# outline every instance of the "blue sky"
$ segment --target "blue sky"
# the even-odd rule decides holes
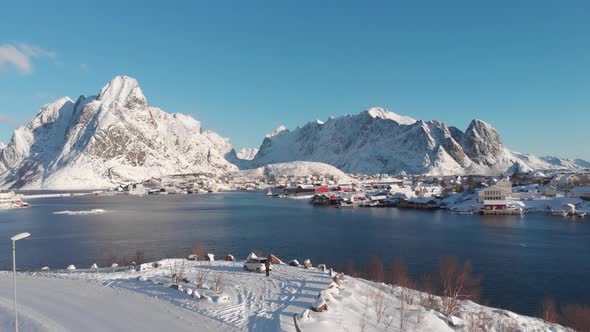
[[[516,151],[590,159],[590,1],[436,1],[187,1],[183,2],[95,1],[83,5],[76,1],[25,1],[4,3],[0,15],[0,141],[8,142],[14,128],[30,120],[41,105],[58,97],[94,94],[115,75],[125,74],[137,78],[150,104],[171,112],[189,113],[201,120],[205,127],[230,138],[236,147],[258,147],[265,134],[282,124],[292,128],[312,120],[357,113],[370,106],[380,106],[419,119],[444,121],[464,130],[472,119],[480,118],[496,126],[507,146]]]

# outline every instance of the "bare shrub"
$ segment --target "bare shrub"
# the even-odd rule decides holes
[[[383,264],[379,258],[375,256],[372,256],[368,258],[366,269],[366,275],[367,279],[380,282],[384,281],[385,276]]]
[[[442,308],[442,313],[448,316],[456,314],[459,309],[461,300],[465,299],[476,300],[479,289],[479,279],[472,276],[472,266],[469,260],[465,261],[462,267],[457,257],[443,257],[439,259],[439,271],[441,284]]]
[[[186,265],[184,259],[171,259],[169,262],[169,266],[170,274],[172,281],[173,285],[178,283],[183,279]]]
[[[541,318],[546,321],[552,323],[557,323],[559,320],[559,315],[557,311],[557,307],[554,299],[552,298],[548,298],[546,299],[545,299],[542,305],[542,311],[540,317]]]
[[[203,269],[199,268],[196,272],[195,280],[195,284],[197,287],[198,288],[202,288],[206,281],[209,271],[208,269]]]
[[[377,324],[379,324],[383,318],[385,314],[386,309],[385,302],[385,286],[381,285],[380,286],[375,288],[371,297],[371,298],[376,316],[377,320]]]
[[[194,253],[197,257],[197,259],[204,259],[206,252],[205,246],[200,242],[193,247],[193,255]]]
[[[434,310],[438,310],[438,302],[435,295],[437,288],[437,284],[435,278],[431,275],[423,275],[418,282],[417,287],[420,291],[419,296],[419,302],[421,306],[427,309]]]
[[[562,321],[561,319],[562,324],[570,327],[578,331],[590,331],[590,307],[574,304],[569,304],[561,307]]]
[[[221,293],[223,291],[224,287],[224,278],[223,273],[217,273],[216,275],[215,273],[214,282],[215,290],[217,293]]]
[[[481,309],[479,312],[473,313],[469,316],[464,318],[466,322],[466,328],[465,326],[467,332],[485,332],[491,330],[492,326],[494,322],[494,317],[489,313]]]

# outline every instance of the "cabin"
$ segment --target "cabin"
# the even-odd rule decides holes
[[[544,190],[543,192],[544,196],[549,197],[556,197],[557,195],[557,188],[554,186],[547,186]]]
[[[328,193],[330,192],[330,188],[326,185],[324,185],[315,188],[315,194]]]
[[[315,186],[311,185],[299,185],[295,186],[291,186],[284,189],[285,194],[314,194],[316,189]]]

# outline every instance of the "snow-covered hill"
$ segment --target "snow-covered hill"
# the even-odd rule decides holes
[[[516,169],[523,171],[561,167],[565,168],[578,167],[573,165],[557,165],[531,155],[513,152],[504,146],[496,130],[490,125],[480,120],[473,120],[465,132],[438,121],[422,121],[399,115],[381,108],[372,108],[357,115],[349,115],[329,119],[325,122],[314,121],[290,131],[282,126],[271,134],[266,136],[258,152],[248,167],[258,167],[262,165],[300,160],[324,162],[350,173],[399,173],[403,171],[413,174],[494,174]]]
[[[232,149],[229,141],[212,132],[203,130],[200,122],[189,116],[181,114],[170,114],[149,105],[136,80],[125,76],[118,76],[101,89],[97,96],[80,96],[75,102],[67,96],[44,106],[28,125],[16,129],[10,142],[0,153],[0,187],[35,189],[40,188],[67,189],[111,187],[118,184],[171,174],[202,172],[220,173],[237,169],[223,157]]]
[[[300,177],[311,176],[331,178],[338,182],[351,182],[351,178],[343,172],[335,167],[327,164],[316,162],[294,161],[294,162],[271,164],[248,170],[237,171],[230,174],[235,177],[240,177],[247,181],[285,177]]]

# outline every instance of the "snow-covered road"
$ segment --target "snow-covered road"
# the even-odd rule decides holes
[[[108,287],[82,280],[55,279],[19,274],[18,281],[18,293],[19,317],[21,331],[195,331],[231,331],[232,327],[199,314],[170,304],[162,300],[125,289]],[[0,331],[11,331],[14,327],[12,273],[0,272]]]

